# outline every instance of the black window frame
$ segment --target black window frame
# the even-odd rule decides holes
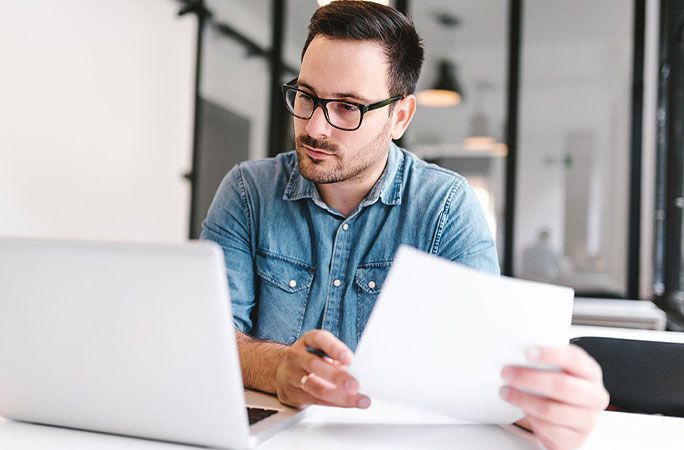
[[[680,331],[684,331],[684,236],[683,230],[684,188],[684,107],[684,2],[665,0],[661,0],[660,5],[658,100],[656,122],[657,149],[656,154],[656,188],[654,217],[653,288],[656,303],[668,313],[668,329]]]

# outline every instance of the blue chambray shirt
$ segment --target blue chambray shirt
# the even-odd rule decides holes
[[[347,217],[327,206],[320,197],[315,185],[300,174],[295,151],[281,154],[274,158],[241,163],[232,169],[222,181],[203,224],[201,238],[215,241],[224,250],[232,304],[234,325],[240,331],[257,338],[291,344],[311,328],[329,330],[354,351],[380,292],[398,247],[402,243],[492,274],[499,272],[496,249],[482,210],[474,194],[462,176],[422,160],[392,143],[383,175],[355,211]],[[421,311],[420,299],[416,299],[416,316],[425,320],[439,311]],[[459,301],[459,292],[452,292],[453,301]]]

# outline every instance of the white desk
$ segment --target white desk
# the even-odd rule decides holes
[[[315,412],[304,421],[264,442],[259,448],[263,450],[297,450],[309,448],[337,450],[384,449],[478,449],[513,450],[540,449],[528,434],[514,427],[459,425],[396,425],[337,423],[323,423]],[[0,449],[25,450],[177,450],[198,448],[166,443],[14,422],[0,418]],[[675,418],[612,412],[603,412],[596,428],[582,449],[587,450],[642,450],[646,449],[671,450],[684,448],[684,418]],[[572,336],[610,336],[636,339],[684,342],[684,333],[676,333],[617,329],[573,326]]]
[[[338,450],[383,449],[421,450],[425,449],[532,450],[541,448],[536,444],[532,443],[519,430],[490,426],[444,425],[433,426],[325,424],[312,423],[305,421],[265,441],[259,448],[263,450],[298,450],[310,448]],[[0,419],[0,448],[11,450],[170,450],[198,449],[193,447],[102,434],[21,423]],[[583,450],[609,450],[613,449],[630,450],[681,450],[684,446],[684,419],[609,412],[604,412]]]
[[[591,336],[604,337],[609,337],[640,340],[684,343],[684,332],[657,331],[651,330],[630,329],[606,327],[584,326],[575,325],[571,327],[571,337]]]

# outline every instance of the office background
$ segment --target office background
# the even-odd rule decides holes
[[[427,57],[418,88],[420,92],[434,86],[444,62],[462,97],[459,105],[436,108],[422,104],[401,144],[421,156],[466,175],[481,200],[506,274],[570,285],[581,295],[654,300],[670,313],[670,327],[676,329],[684,324],[684,273],[682,265],[682,173],[684,169],[684,30],[684,3],[673,0],[398,0],[390,3],[411,15],[426,44]],[[151,241],[182,241],[196,235],[221,176],[239,160],[262,158],[291,148],[291,120],[280,104],[279,85],[295,77],[308,21],[317,6],[316,0],[92,1],[1,0],[0,83],[0,235]]]

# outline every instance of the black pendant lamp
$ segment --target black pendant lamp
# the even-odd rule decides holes
[[[417,102],[421,105],[431,107],[447,107],[459,105],[463,99],[463,91],[456,75],[456,66],[451,62],[447,60],[440,60],[438,64],[438,76],[436,81],[432,88],[420,91],[416,93]]]

